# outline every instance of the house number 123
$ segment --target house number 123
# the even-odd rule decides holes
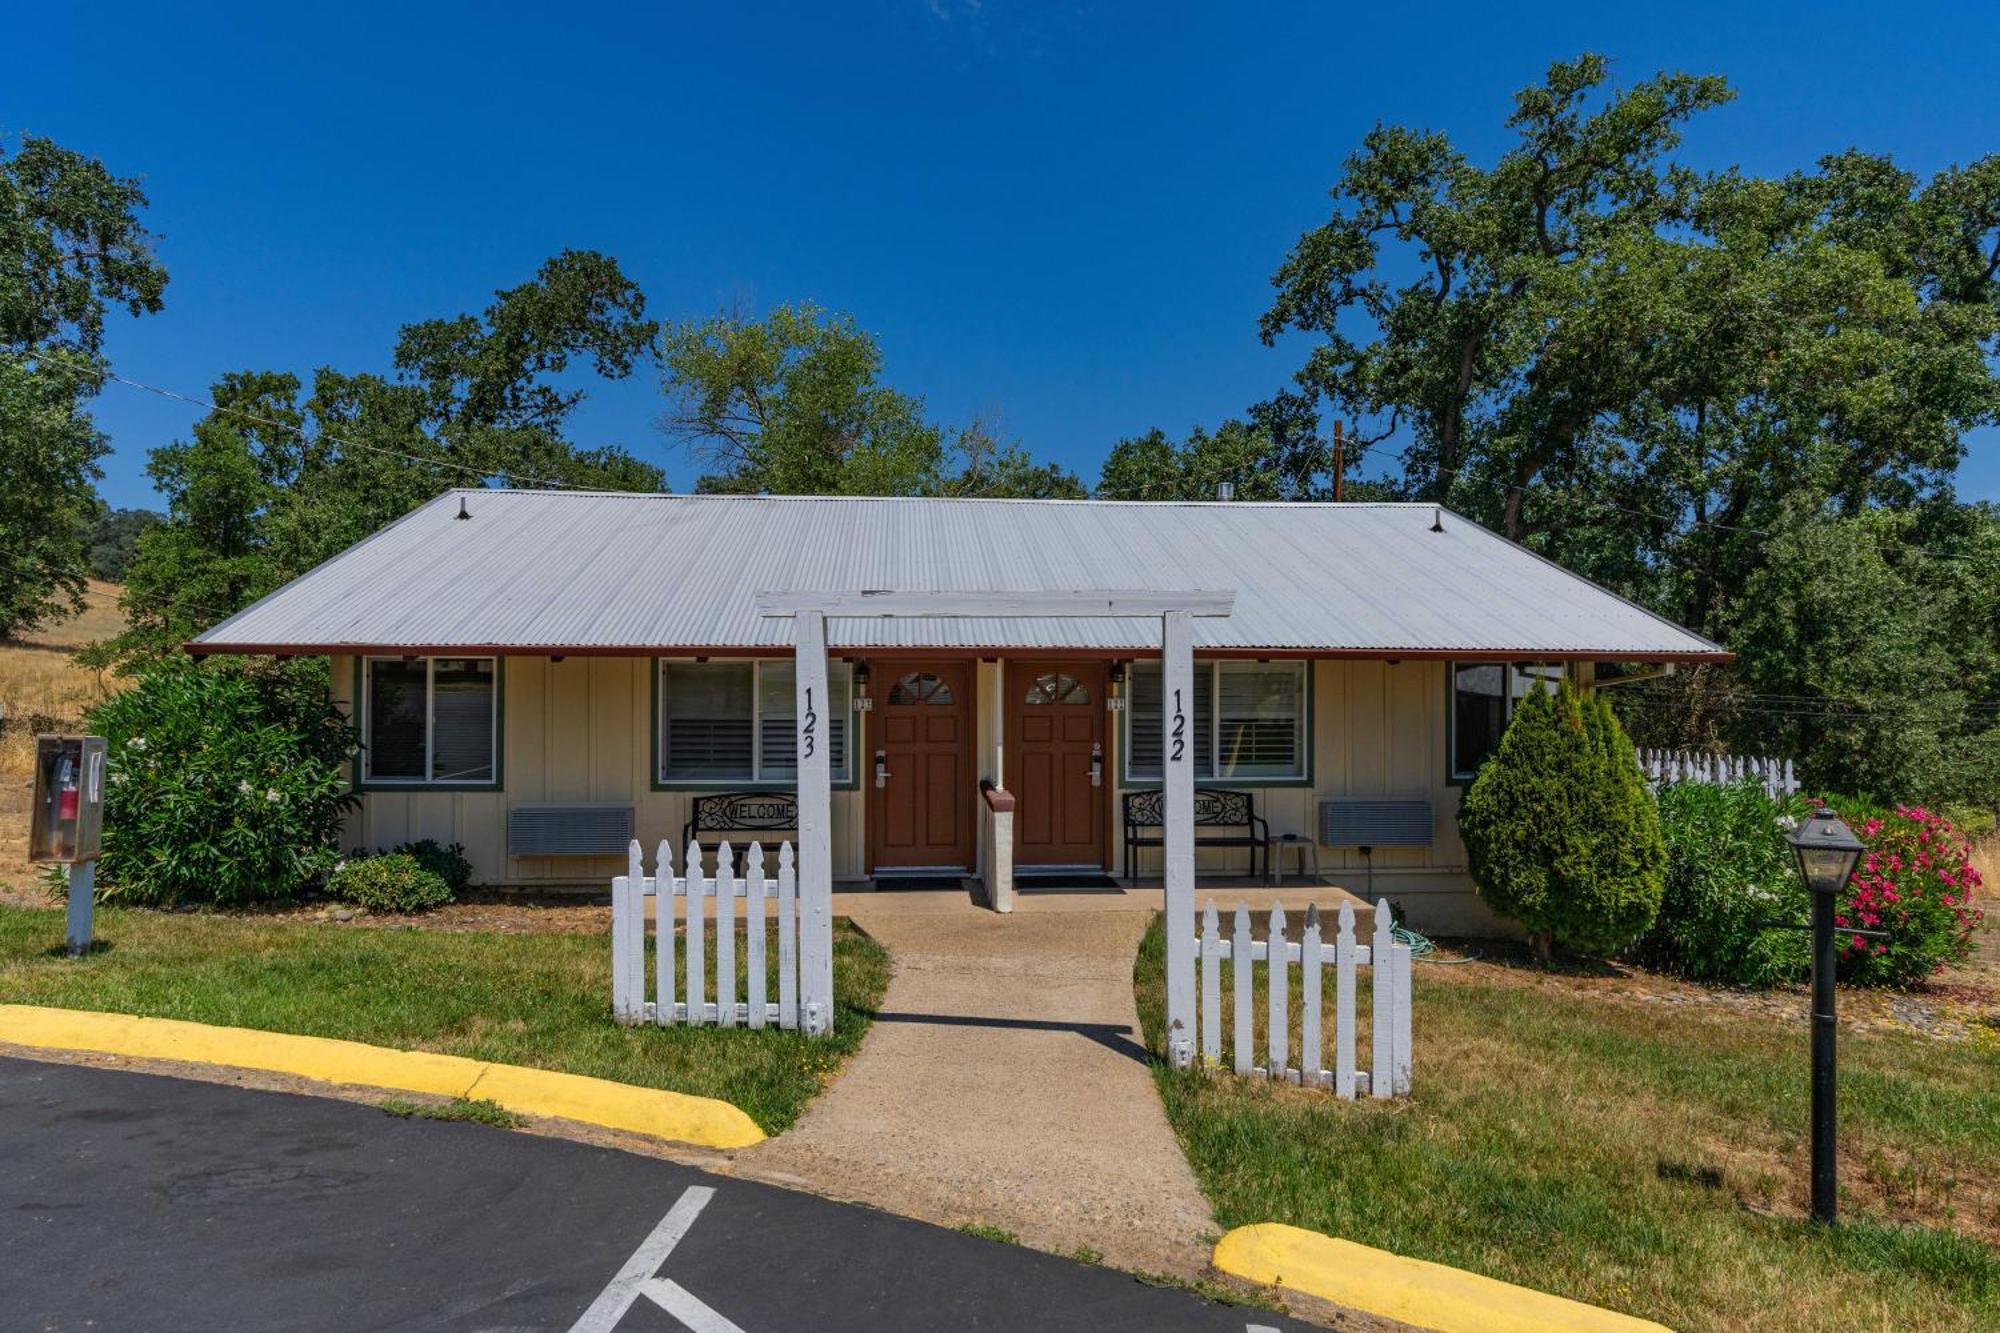
[[[817,714],[814,710],[812,686],[807,686],[805,693],[805,708],[801,728],[801,741],[802,757],[810,758],[816,753],[816,732]]]

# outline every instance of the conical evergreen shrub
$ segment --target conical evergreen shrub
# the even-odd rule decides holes
[[[1495,911],[1529,927],[1544,958],[1553,946],[1593,955],[1613,955],[1639,938],[1651,926],[1660,906],[1667,858],[1656,803],[1638,768],[1632,746],[1604,699],[1577,691],[1566,680],[1555,694],[1536,689],[1520,702],[1498,749],[1464,793],[1459,823],[1478,893]]]

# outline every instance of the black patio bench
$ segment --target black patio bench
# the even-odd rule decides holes
[[[702,834],[755,834],[786,832],[796,836],[798,825],[798,806],[796,793],[779,791],[719,793],[695,797],[676,854],[682,853],[690,842],[700,841]],[[751,838],[732,838],[732,858],[739,873],[743,867]],[[767,873],[776,873],[776,847],[767,847]]]
[[[1251,850],[1250,875],[1256,878],[1260,850],[1268,859],[1269,823],[1256,814],[1254,793],[1246,790],[1198,789],[1194,794],[1195,844],[1199,846],[1243,847]],[[1124,795],[1125,843],[1125,878],[1136,878],[1137,852],[1142,847],[1162,847],[1164,839],[1164,792],[1153,790],[1129,792]],[[1206,830],[1241,829],[1240,833],[1202,832]]]

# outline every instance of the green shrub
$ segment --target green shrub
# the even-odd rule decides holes
[[[1586,953],[1611,954],[1626,948],[1649,928],[1659,908],[1666,856],[1655,802],[1640,773],[1632,746],[1603,698],[1579,693],[1566,680],[1555,695],[1536,689],[1521,701],[1495,755],[1485,764],[1461,800],[1460,823],[1476,888],[1493,910],[1524,923],[1534,934],[1543,957],[1556,945]]]
[[[1887,939],[1873,940],[1857,936],[1839,936],[1839,971],[1842,979],[1856,984],[1907,986],[1922,983],[1946,965],[1966,958],[1982,914],[1973,904],[1982,881],[1971,859],[1970,841],[1951,819],[1920,806],[1903,805],[1884,810],[1844,798],[1830,798],[1830,803],[1868,847],[1836,907],[1836,924],[1889,932]]]
[[[1765,922],[1806,923],[1810,912],[1809,896],[1782,836],[1785,821],[1802,811],[1802,802],[1774,800],[1756,783],[1719,786],[1684,781],[1662,789],[1658,802],[1668,859],[1659,915],[1635,951],[1641,962],[1697,980],[1765,987],[1803,978],[1810,968],[1809,938],[1802,931],[1764,929]]]
[[[454,894],[446,879],[428,869],[414,856],[399,852],[348,860],[342,864],[327,886],[331,896],[376,911],[399,913],[423,912],[453,901]]]
[[[454,899],[462,895],[470,888],[472,880],[472,865],[464,854],[463,844],[455,843],[445,846],[431,838],[403,843],[389,849],[391,853],[411,856],[426,869],[440,877],[449,887]]]
[[[343,768],[357,741],[346,719],[330,700],[326,663],[318,659],[278,662],[173,656],[148,666],[134,685],[91,710],[87,725],[108,741],[105,823],[97,883],[101,897],[146,905],[202,904],[228,906],[290,900],[316,884],[336,861],[341,818],[353,803]]]

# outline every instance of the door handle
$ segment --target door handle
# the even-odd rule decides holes
[[[1101,787],[1103,778],[1103,756],[1101,747],[1094,744],[1090,764],[1090,778],[1092,787]]]
[[[886,752],[877,752],[875,757],[874,778],[874,786],[879,789],[885,787],[891,775],[886,765]]]

